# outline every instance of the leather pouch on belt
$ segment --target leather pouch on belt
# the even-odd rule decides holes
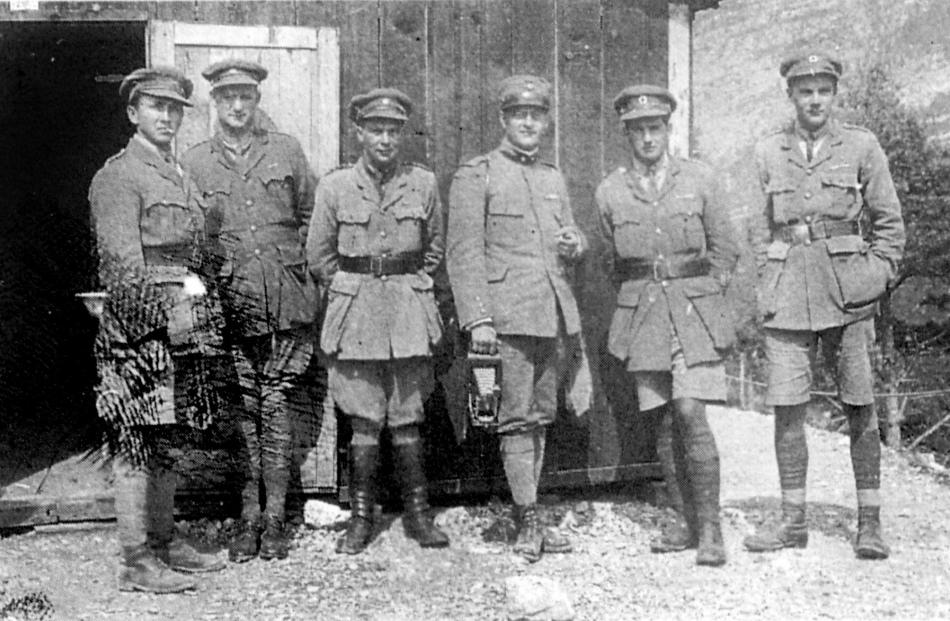
[[[767,262],[762,273],[757,291],[758,307],[761,314],[765,317],[769,317],[777,313],[777,302],[778,298],[777,291],[790,247],[788,243],[780,240],[776,240],[770,244],[767,250]]]
[[[832,269],[840,290],[843,308],[848,309],[858,309],[874,303],[885,292],[890,273],[889,263],[871,253],[869,244],[859,236],[848,235],[828,238],[826,245]]]

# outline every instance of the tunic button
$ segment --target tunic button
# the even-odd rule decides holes
[[[257,228],[257,226],[255,225],[251,225],[249,228],[251,232],[256,232]]]
[[[255,255],[259,256],[261,254],[261,250],[259,249],[255,249],[254,252]]]
[[[249,206],[253,205],[253,201],[252,199],[248,199],[247,201],[246,199],[246,205]]]
[[[382,281],[386,281],[388,278],[386,274],[384,274],[380,276],[380,278]]]
[[[811,192],[807,192],[803,195],[806,200],[811,198],[812,197],[812,193]]]
[[[812,219],[812,215],[808,215],[804,217],[804,220],[806,223],[810,223]]]
[[[806,172],[807,175],[812,175],[814,172],[814,170],[812,169],[808,169]]]
[[[656,232],[657,234],[661,234],[662,232],[661,228],[657,227],[659,228],[656,228]]]
[[[668,286],[668,282],[667,280],[663,280],[662,282],[661,280],[661,286],[665,288],[666,287]]]
[[[381,231],[380,234],[381,237],[385,238],[387,235],[386,231]]]
[[[651,204],[655,207],[656,207],[660,204],[658,202],[654,202]]]

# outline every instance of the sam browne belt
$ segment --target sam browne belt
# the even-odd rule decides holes
[[[774,239],[780,240],[792,245],[797,245],[801,244],[808,245],[813,241],[839,236],[861,235],[859,221],[845,221],[823,220],[816,222],[795,222],[781,226],[775,231]]]
[[[339,267],[342,271],[361,274],[372,274],[377,277],[391,275],[413,273],[423,268],[424,262],[422,252],[407,252],[393,255],[340,256],[339,261]]]
[[[677,259],[671,260],[663,258],[659,258],[653,261],[647,261],[640,259],[631,259],[618,259],[615,264],[615,272],[624,280],[637,280],[647,278],[658,281],[707,275],[709,271],[709,262],[705,259]]]

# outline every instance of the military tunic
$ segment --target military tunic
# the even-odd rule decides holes
[[[434,381],[430,357],[442,337],[442,323],[435,303],[433,275],[440,267],[444,252],[443,216],[434,173],[420,166],[400,163],[390,175],[374,176],[362,158],[353,165],[327,174],[319,185],[307,245],[308,264],[327,291],[326,311],[320,341],[322,351],[331,356],[328,376],[331,395],[343,412],[393,427],[416,424],[422,421],[424,401],[432,389]],[[406,253],[422,254],[422,268],[412,273],[381,275],[340,270],[340,257],[394,256]]]
[[[253,132],[249,149],[244,157],[231,159],[220,136],[216,136],[189,149],[183,159],[184,165],[194,177],[208,207],[208,241],[218,266],[217,276],[221,285],[231,326],[238,336],[255,336],[311,324],[316,316],[318,304],[315,285],[306,267],[303,245],[313,207],[315,177],[297,140],[286,134],[258,129]]]
[[[307,242],[307,258],[312,271],[328,289],[326,314],[321,335],[321,350],[341,360],[386,360],[429,356],[442,336],[442,324],[435,304],[432,276],[441,264],[444,252],[443,216],[435,176],[432,172],[418,165],[400,164],[390,178],[380,188],[361,157],[354,165],[331,172],[322,179],[316,194],[315,211]],[[424,268],[414,273],[379,276],[339,270],[339,258],[401,254],[420,251],[424,258]]]
[[[469,329],[489,319],[498,336],[498,352],[503,364],[498,433],[507,434],[524,432],[553,423],[556,416],[559,371],[558,348],[567,336],[581,333],[580,318],[571,285],[572,262],[582,256],[587,242],[575,225],[564,178],[556,167],[515,148],[505,139],[498,149],[464,163],[454,176],[450,191],[447,267],[461,326]],[[575,257],[569,260],[559,256],[557,234],[561,228],[571,228],[581,241]]]
[[[670,157],[666,182],[658,193],[645,191],[626,168],[619,168],[606,177],[596,191],[602,233],[611,243],[608,270],[619,283],[615,310],[608,335],[608,350],[626,363],[629,371],[669,371],[672,365],[670,339],[673,333],[678,338],[687,366],[721,360],[723,350],[733,343],[735,335],[730,315],[722,292],[738,258],[738,248],[730,219],[711,169],[698,162]],[[646,278],[624,280],[612,270],[615,259],[640,261],[658,266],[657,274],[664,273],[662,264],[704,259],[709,265],[708,275],[662,280]]]
[[[126,431],[129,426],[180,423],[206,424],[207,416],[206,384],[197,375],[177,373],[178,380],[188,380],[188,390],[175,389],[176,370],[172,355],[187,354],[208,355],[220,345],[220,314],[212,300],[185,296],[181,287],[185,276],[194,274],[200,263],[199,251],[204,219],[197,192],[188,175],[183,175],[170,155],[163,157],[157,149],[134,136],[123,151],[109,159],[93,179],[88,193],[100,259],[99,278],[109,295],[96,344],[100,383],[97,389],[99,414]]]
[[[563,227],[575,227],[565,181],[556,166],[527,156],[505,142],[498,149],[468,161],[455,173],[450,192],[447,266],[461,326],[468,327],[480,320],[490,318],[497,333],[541,337],[556,337],[561,314],[567,335],[580,333],[580,320],[570,281],[570,264],[558,256],[556,232]]]
[[[828,132],[813,161],[808,162],[802,152],[794,123],[760,141],[756,149],[756,161],[764,198],[753,222],[754,241],[760,276],[760,310],[764,315],[766,328],[818,331],[848,324],[874,315],[877,300],[896,273],[905,242],[905,234],[900,205],[888,167],[887,159],[874,135],[865,129],[831,120]],[[792,246],[775,233],[782,225],[828,222],[858,222],[864,218],[870,223],[864,235],[839,235]]]

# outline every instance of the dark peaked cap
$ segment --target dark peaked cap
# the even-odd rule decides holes
[[[614,99],[614,108],[622,121],[654,117],[668,117],[677,107],[676,99],[668,90],[660,86],[645,84],[640,84],[627,87],[620,92]]]
[[[253,61],[231,58],[212,64],[202,71],[202,76],[209,81],[212,89],[234,85],[245,85],[256,86],[267,77],[269,71],[261,65]]]
[[[799,77],[825,75],[832,77],[837,81],[843,73],[843,67],[841,62],[824,53],[814,51],[809,53],[792,55],[780,64],[780,74],[787,82]]]
[[[349,116],[352,121],[357,122],[372,118],[379,118],[406,122],[412,111],[412,101],[406,94],[395,88],[377,88],[365,93],[356,95],[350,100],[349,109]]]
[[[181,71],[174,67],[156,66],[156,67],[136,69],[127,75],[119,85],[119,95],[130,102],[135,95],[144,94],[176,101],[188,106],[192,105],[189,99],[193,91],[193,83]]]
[[[552,90],[550,83],[545,79],[532,75],[514,75],[504,79],[499,86],[498,101],[502,110],[518,106],[530,106],[549,110]]]

